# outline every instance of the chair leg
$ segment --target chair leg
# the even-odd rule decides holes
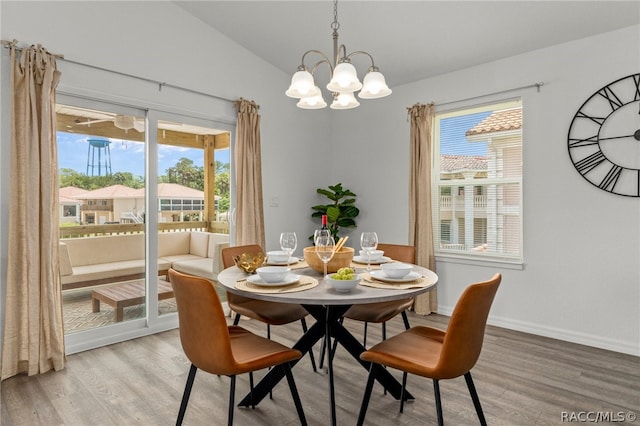
[[[192,388],[195,377],[198,368],[194,365],[192,363],[189,371],[187,380],[183,394],[183,398],[182,399],[181,404],[176,422],[176,426],[181,426],[186,410]]]
[[[437,414],[438,425],[443,426],[443,417],[440,392],[439,383],[438,379],[433,379],[434,390],[436,406]]]
[[[249,372],[250,386],[250,393],[251,405],[252,409],[255,409],[255,404],[253,398],[254,385],[254,381],[253,372]]]
[[[407,377],[407,373],[403,371],[402,385],[401,389],[400,406],[400,413],[403,413],[404,404],[405,400],[405,394]]]
[[[332,347],[330,352],[329,355],[331,358],[332,361],[334,357],[337,349],[337,345],[338,341],[335,339],[334,339]]]
[[[333,345],[331,345],[331,348],[328,355],[329,356],[331,361],[333,360],[337,347],[338,341],[335,339],[334,338]],[[339,322],[341,323],[339,324],[343,324],[344,318],[340,318]],[[330,342],[330,338],[328,338],[327,341]]]
[[[487,424],[483,412],[478,395],[471,376],[470,372],[467,372],[464,376],[472,399],[481,425],[486,426]]]
[[[362,426],[365,418],[368,405],[372,391],[373,386],[375,377],[375,372],[376,364],[372,363],[371,364],[369,369],[369,373],[361,406],[359,414],[357,421],[357,426]]]
[[[404,311],[401,313],[405,328],[407,331],[410,327],[410,326],[407,314],[406,315],[406,311]]]
[[[235,385],[236,383],[236,375],[231,375],[233,376],[230,376],[231,381],[230,390],[229,402],[228,413],[228,426],[233,426],[234,406]]]
[[[383,341],[386,340],[386,322],[384,322],[381,324],[382,332],[382,339]]]
[[[367,331],[368,331],[368,322],[365,321],[364,324],[364,329],[363,334],[364,332],[363,342],[363,346],[366,350]]]
[[[305,416],[299,396],[299,395],[291,370],[291,365],[288,363],[282,364],[290,389],[299,418],[302,426],[306,426],[307,422]]]
[[[234,318],[233,325],[236,326],[237,326],[241,317],[242,316],[238,313],[237,312]]]
[[[328,345],[327,341],[326,336],[325,337],[322,344],[320,356],[319,368],[321,369],[323,368],[325,355],[326,349]]]
[[[309,351],[309,356],[312,366],[313,372],[317,372],[316,364],[315,359],[313,352],[313,348],[312,347]],[[304,318],[302,318],[301,321],[303,333],[307,333],[307,326],[306,322]]]

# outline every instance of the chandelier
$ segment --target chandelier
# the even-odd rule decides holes
[[[330,80],[326,87],[332,94],[333,100],[330,109],[351,109],[360,105],[353,93],[360,91],[357,96],[362,99],[373,99],[388,96],[392,92],[386,84],[384,76],[379,72],[379,68],[375,64],[373,58],[369,53],[362,51],[357,51],[347,54],[345,44],[339,44],[338,30],[340,26],[338,21],[337,0],[334,0],[334,19],[331,25],[333,42],[333,61],[324,53],[318,50],[308,50],[303,54],[301,64],[292,78],[290,88],[285,92],[287,96],[300,99],[296,106],[305,109],[320,109],[327,106],[320,89],[315,82],[314,73],[321,64],[328,64]],[[361,84],[355,68],[351,63],[351,57],[359,54],[368,56],[371,61],[371,65]],[[306,56],[313,53],[318,55],[322,58],[309,70],[305,64]]]

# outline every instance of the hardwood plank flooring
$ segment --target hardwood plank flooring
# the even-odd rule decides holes
[[[175,421],[189,366],[180,344],[178,329],[72,355],[63,371],[30,377],[18,376],[2,382],[0,423],[5,426],[36,425],[173,425]],[[600,412],[614,416],[616,424],[640,425],[640,420],[618,419],[618,413],[640,415],[640,358],[490,326],[487,330],[482,354],[472,373],[489,425],[563,425],[562,413]],[[409,375],[408,387],[417,399],[406,404],[403,415],[399,413],[399,402],[387,395],[376,385],[370,402],[365,425],[419,425],[436,424],[432,381]],[[185,425],[226,424],[229,379],[198,372],[185,418]],[[334,362],[338,424],[350,425],[356,422],[366,379],[366,371],[357,365],[344,351],[339,349]],[[293,370],[309,425],[329,425],[328,378],[324,371],[313,372],[307,356]],[[235,407],[235,425],[295,425],[299,423],[285,380],[275,388],[272,400],[265,399],[254,410]],[[463,378],[441,381],[444,418],[447,425],[477,425],[478,421]],[[272,338],[290,347],[300,335],[299,323],[272,328]],[[421,316],[409,313],[410,324],[446,328],[448,317],[439,315]],[[237,378],[236,403],[249,390],[248,375]],[[265,335],[265,326],[257,321],[243,320],[240,325],[261,335]],[[380,325],[370,325],[368,339],[369,345],[381,339]],[[403,331],[402,319],[396,318],[388,323],[388,335]],[[357,336],[362,336],[362,323],[346,320],[345,325]],[[401,373],[391,371],[400,379]],[[316,358],[320,350],[316,344]]]

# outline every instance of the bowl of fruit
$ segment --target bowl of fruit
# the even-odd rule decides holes
[[[362,278],[359,275],[355,273],[355,270],[349,267],[341,268],[335,273],[328,275],[327,279],[329,283],[336,291],[341,292],[349,292],[355,288]]]

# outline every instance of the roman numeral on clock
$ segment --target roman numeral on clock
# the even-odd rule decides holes
[[[620,166],[614,164],[599,185],[600,188],[613,192],[614,189],[622,172],[623,168]]]
[[[598,94],[605,98],[609,103],[613,111],[614,111],[623,106],[623,103],[608,85],[598,92]]]
[[[576,169],[583,175],[588,173],[603,162],[606,161],[606,158],[602,152],[603,151],[598,151],[592,154],[577,162],[575,164]]]
[[[584,139],[570,138],[569,139],[569,148],[574,148],[583,146],[587,146],[594,145],[598,144],[598,135],[595,135]]]
[[[596,117],[588,115],[581,111],[580,111],[576,114],[576,118],[586,118],[591,120],[600,126],[603,124],[606,119],[606,117]]]

